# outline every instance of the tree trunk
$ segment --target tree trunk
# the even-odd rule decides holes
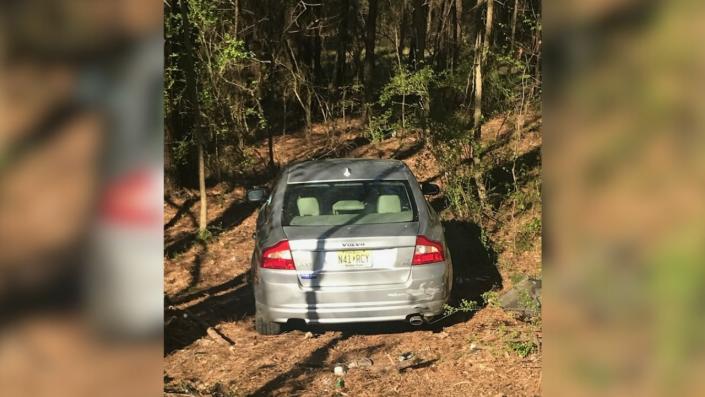
[[[165,190],[170,190],[178,185],[178,178],[176,177],[175,162],[173,158],[173,150],[174,142],[171,123],[165,121],[164,136],[164,153],[163,151],[164,170]]]
[[[338,32],[338,39],[336,55],[336,62],[334,75],[335,87],[341,87],[345,82],[346,53],[348,44],[348,25],[350,4],[348,0],[342,0],[341,5],[340,24]]]
[[[407,15],[406,8],[407,0],[402,0],[401,10],[401,14],[399,30],[399,40],[397,44],[397,48],[398,60],[402,59],[404,50],[404,44],[407,32]]]
[[[433,58],[431,63],[435,63],[439,69],[445,68],[447,59],[448,37],[447,33],[455,28],[449,28],[450,24],[448,22],[451,13],[454,8],[454,0],[442,1],[436,13],[438,14],[435,35],[435,39],[433,51]]]
[[[180,10],[183,23],[182,36],[182,40],[185,51],[184,57],[185,95],[192,118],[190,126],[197,145],[198,159],[198,180],[201,204],[199,222],[199,233],[203,233],[207,228],[207,206],[205,182],[204,138],[200,129],[199,117],[200,113],[198,103],[196,72],[193,57],[193,47],[191,41],[191,28],[186,0],[180,0]]]
[[[414,48],[415,52],[414,57],[414,66],[417,70],[422,63],[423,65],[426,45],[426,35],[428,7],[424,0],[415,0],[413,13],[414,27]]]
[[[461,47],[462,29],[461,31],[462,23],[462,0],[454,0],[453,11],[453,19],[454,23],[452,37],[453,46],[451,60],[451,71],[453,71],[455,67],[457,67],[458,62],[459,54]]]
[[[483,41],[482,62],[484,63],[486,59],[489,48],[493,23],[493,8],[494,0],[487,0],[487,5],[486,22]]]
[[[516,29],[516,25],[518,13],[519,3],[520,0],[514,0],[514,4],[511,21],[511,25],[510,46],[510,50],[513,51],[515,42]]]
[[[275,163],[274,157],[273,138],[272,129],[268,127],[268,140],[269,162],[269,168],[270,170],[274,170],[276,166]]]
[[[216,179],[218,183],[222,182],[222,174],[220,156],[218,134],[216,134],[218,133],[214,134],[214,156]]]
[[[199,182],[200,204],[199,229],[199,234],[203,235],[207,229],[207,198],[205,180],[205,159],[203,143],[198,142],[198,166]]]
[[[233,38],[237,38],[238,37],[239,29],[239,0],[234,0],[234,10],[235,12],[233,24],[233,29],[234,31]]]
[[[494,0],[487,0],[486,20],[484,34],[481,39],[481,30],[478,30],[475,47],[475,91],[473,121],[473,133],[475,140],[479,142],[481,138],[482,100],[482,88],[483,84],[482,73],[482,68],[488,53],[493,21],[493,6]]]
[[[315,19],[315,33],[313,38],[312,49],[313,52],[312,57],[312,63],[311,67],[313,74],[313,81],[318,82],[325,80],[323,75],[323,71],[321,63],[321,49],[322,45],[321,34],[321,30],[322,28],[320,18],[320,12],[319,7],[313,7],[313,16]]]
[[[476,185],[480,202],[480,206],[484,209],[487,197],[486,190],[483,179],[483,173],[481,167],[479,148],[481,147],[482,104],[482,90],[483,86],[482,73],[482,68],[486,58],[489,47],[489,41],[491,36],[493,15],[493,4],[494,0],[487,0],[486,22],[485,24],[484,35],[482,35],[482,30],[478,29],[475,45],[475,91],[474,102],[473,125],[473,175]],[[478,0],[478,5],[482,1]]]
[[[482,54],[482,45],[481,30],[478,29],[476,36],[474,50],[475,48],[474,67],[474,90],[473,125],[473,131],[472,135],[475,141],[479,141],[481,138],[481,127],[482,109],[481,105],[482,99]]]
[[[366,120],[369,116],[369,108],[374,99],[373,92],[374,57],[376,34],[376,25],[378,2],[377,0],[369,0],[369,9],[366,24],[365,49],[364,79],[365,95],[365,105],[363,111],[363,119]]]

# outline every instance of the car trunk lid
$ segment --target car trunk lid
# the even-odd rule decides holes
[[[409,278],[419,222],[405,222],[401,223],[332,226],[289,226],[284,228],[291,250],[300,284],[305,287],[367,286],[405,283]]]

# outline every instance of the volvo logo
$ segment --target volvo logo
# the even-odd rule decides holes
[[[341,244],[343,245],[342,246],[347,248],[360,247],[364,247],[365,245],[365,243],[361,242],[345,242]]]
[[[351,175],[350,168],[345,168],[343,175],[346,177],[349,177]]]

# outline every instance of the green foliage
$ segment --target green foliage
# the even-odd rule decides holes
[[[530,341],[522,340],[511,340],[507,342],[507,346],[521,357],[524,358],[538,350],[538,346],[534,342]]]
[[[417,96],[422,100],[428,100],[429,94],[429,89],[434,80],[434,71],[428,66],[416,71],[410,71],[405,68],[397,68],[396,73],[392,76],[390,80],[383,88],[379,98],[379,104],[383,106],[387,106],[391,104],[393,99],[400,96]]]
[[[207,242],[211,240],[213,236],[213,233],[207,228],[205,229],[199,230],[198,234],[197,235],[197,239],[202,242]]]
[[[416,71],[397,67],[395,73],[384,86],[379,97],[378,103],[384,110],[384,119],[389,123],[393,114],[397,115],[395,125],[386,128],[401,129],[422,127],[428,116],[426,110],[430,101],[430,89],[435,79],[435,74],[429,66]]]
[[[184,165],[188,163],[188,156],[190,152],[193,142],[192,137],[187,137],[183,139],[176,142],[172,148],[173,158],[176,163],[180,165]]]
[[[523,289],[519,291],[519,305],[527,312],[532,316],[540,312],[540,306],[538,301],[532,297],[528,289]]]
[[[475,193],[476,189],[474,181],[468,171],[461,171],[454,173],[447,174],[445,191],[450,210],[460,219],[471,219],[478,222],[481,211],[480,203]],[[484,246],[488,246],[483,238],[482,242]]]
[[[219,44],[218,53],[216,59],[216,64],[219,71],[221,74],[229,66],[235,64],[240,64],[244,61],[254,58],[254,53],[246,50],[245,43],[244,41],[233,37],[227,32]]]
[[[509,278],[512,283],[512,284],[516,284],[522,281],[522,280],[527,277],[523,274],[519,273],[511,273],[509,276]]]
[[[509,195],[509,200],[515,205],[516,209],[519,213],[523,212],[531,208],[535,205],[540,204],[541,200],[540,193],[540,182],[538,179],[531,185],[525,189],[517,189],[516,191],[512,191]]]
[[[499,304],[499,296],[497,291],[487,291],[482,294],[482,298],[486,305],[491,306],[498,306]]]
[[[376,143],[380,142],[386,138],[394,129],[394,124],[390,123],[391,114],[391,110],[388,110],[383,113],[379,115],[375,116],[371,116],[366,129],[365,134],[371,141]]]
[[[523,252],[529,250],[533,245],[536,239],[541,233],[542,226],[541,223],[541,219],[537,217],[538,218],[534,218],[523,226],[521,230],[517,233],[516,240],[516,248],[519,252]]]
[[[205,0],[187,0],[189,11],[189,16],[191,24],[197,27],[202,31],[206,31],[216,26],[219,21],[219,18],[217,6],[217,2]]]
[[[479,304],[475,301],[469,301],[465,299],[461,299],[460,304],[456,307],[449,305],[448,304],[444,305],[444,315],[447,316],[454,314],[458,312],[471,312],[479,310]]]
[[[490,51],[483,88],[483,108],[488,110],[482,114],[486,117],[505,112],[513,111],[521,101],[529,101],[535,99],[526,97],[530,85],[537,85],[530,72],[532,66],[527,59],[515,57],[508,49],[503,48],[495,51]],[[538,95],[540,91],[534,89],[534,95]]]

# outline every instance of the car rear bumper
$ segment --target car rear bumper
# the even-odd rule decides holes
[[[402,284],[347,287],[327,287],[309,288],[301,286],[294,271],[282,271],[272,274],[264,274],[255,286],[255,294],[258,313],[270,322],[285,322],[291,319],[299,319],[309,323],[343,323],[406,320],[409,315],[418,314],[425,316],[433,316],[441,313],[448,297],[449,287],[446,282],[447,276],[445,263],[414,266],[408,281]]]

